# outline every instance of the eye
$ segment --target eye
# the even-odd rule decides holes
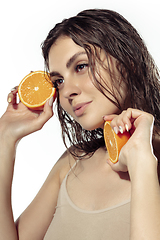
[[[64,79],[58,79],[54,81],[53,84],[55,88],[60,88],[61,84],[62,85],[64,81]]]
[[[80,72],[81,71],[87,67],[88,67],[88,64],[86,63],[82,63],[84,64],[78,64],[75,69],[77,71],[75,72]]]

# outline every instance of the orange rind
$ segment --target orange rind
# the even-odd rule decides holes
[[[130,137],[130,133],[126,131],[123,134],[121,133],[116,134],[112,128],[110,124],[111,121],[106,121],[104,125],[104,138],[106,146],[109,156],[110,161],[113,163],[114,163],[118,162],[119,154],[122,148],[126,143]]]
[[[49,76],[46,72],[42,71],[33,71],[35,72],[31,72],[23,78],[18,87],[18,92],[19,98],[22,103],[29,108],[36,110],[42,108],[48,99],[50,99],[53,95],[53,97],[55,101],[56,93],[56,89],[54,88]]]

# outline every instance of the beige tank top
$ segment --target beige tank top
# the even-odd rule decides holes
[[[50,225],[44,238],[44,240],[129,240],[130,226],[130,201],[127,201],[115,206],[106,209],[93,211],[89,211],[83,210],[77,207],[71,200],[67,192],[66,183],[67,178],[68,174],[67,174],[62,183],[59,194],[56,210],[52,221]]]

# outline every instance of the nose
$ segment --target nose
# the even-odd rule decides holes
[[[81,92],[81,90],[79,82],[76,78],[75,76],[74,78],[72,74],[72,77],[69,76],[65,78],[63,88],[61,92],[61,93],[63,96],[64,97],[70,99],[74,98],[75,96],[80,94]]]

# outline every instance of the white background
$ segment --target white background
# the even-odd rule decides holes
[[[40,46],[51,28],[58,22],[64,19],[72,16],[85,9],[92,8],[105,8],[117,11],[125,17],[134,25],[145,40],[149,50],[160,68],[160,32],[159,25],[160,21],[159,12],[159,0],[145,1],[147,0],[136,0],[132,1],[124,0],[100,0],[96,1],[90,0],[60,0],[56,1],[52,0],[26,0],[28,1],[15,0],[1,1],[0,8],[0,80],[1,84],[0,89],[0,117],[3,113],[7,106],[6,98],[11,88],[19,84],[22,78],[31,71],[40,70],[44,69],[43,59]],[[13,209],[15,220],[19,215],[26,207],[34,197],[46,178],[53,165],[64,151],[64,147],[61,138],[61,134],[57,118],[54,116],[44,127],[42,130],[24,138],[19,144],[17,151],[16,161],[13,184]]]

